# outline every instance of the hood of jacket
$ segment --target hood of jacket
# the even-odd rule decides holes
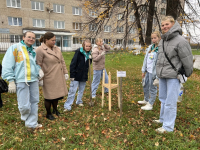
[[[179,34],[182,35],[182,31],[181,27],[177,21],[175,21],[175,24],[171,27],[169,31],[161,36],[164,41],[167,41],[171,39]]]
[[[94,45],[91,51],[95,50],[93,49],[97,47],[98,49],[98,45],[94,44]]]

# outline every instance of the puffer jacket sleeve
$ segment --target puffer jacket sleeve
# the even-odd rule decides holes
[[[152,45],[150,45],[146,50],[145,58],[144,59],[142,69],[142,73],[145,73],[146,72],[147,62],[147,57],[148,53],[151,48]]]
[[[188,77],[192,74],[193,70],[193,57],[192,53],[191,48],[188,42],[184,40],[185,41],[181,41],[178,46],[178,54],[181,61],[183,65],[185,72],[186,77]]]
[[[9,47],[4,56],[2,63],[2,77],[5,81],[5,79],[9,81],[10,82],[15,80],[14,70],[15,68],[15,58],[13,52],[16,47],[17,49],[16,45],[11,45],[13,46]]]

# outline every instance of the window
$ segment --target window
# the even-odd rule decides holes
[[[110,44],[110,39],[104,39],[104,43],[106,44]]]
[[[141,6],[141,11],[147,11],[146,6]]]
[[[43,2],[39,2],[31,1],[32,9],[33,10],[37,10],[44,11],[44,3]]]
[[[133,45],[134,44],[134,40],[128,40],[128,45]]]
[[[7,7],[9,7],[20,8],[21,7],[21,3],[20,0],[7,0]]]
[[[56,41],[55,45],[59,47],[61,47],[61,36],[56,36]]]
[[[157,23],[157,19],[155,18],[153,18],[153,24],[156,24]]]
[[[82,8],[78,7],[72,7],[73,9],[73,15],[82,15]]]
[[[92,44],[95,44],[95,38],[89,38]]]
[[[116,43],[119,45],[122,45],[123,43],[123,39],[117,39]]]
[[[117,32],[119,33],[124,32],[124,27],[122,25],[121,27],[117,27]]]
[[[104,26],[104,32],[111,32],[111,26]]]
[[[65,29],[64,21],[54,21],[54,28],[59,29]]]
[[[89,0],[94,3],[98,2],[98,0]]]
[[[41,45],[41,42],[40,44],[39,39],[43,36],[41,35],[36,34],[35,37],[36,35],[36,39],[34,45],[33,43],[33,47],[37,47]]]
[[[161,0],[163,1],[161,2],[166,4],[166,0]]]
[[[135,31],[132,27],[129,31],[130,34],[134,34],[135,32]]]
[[[9,25],[14,26],[22,26],[22,18],[10,17],[8,17],[8,19]]]
[[[125,7],[125,1],[124,0],[120,0],[118,3],[118,7]]]
[[[62,5],[57,4],[53,4],[53,12],[60,13],[64,13],[64,6]]]
[[[96,31],[97,29],[97,25],[95,24],[89,24],[89,31]]]
[[[144,18],[142,18],[141,21],[141,23],[146,23],[146,19]]]
[[[82,38],[79,38],[73,37],[73,44],[82,44],[83,40],[82,42]]]
[[[96,10],[89,10],[89,16],[93,17],[97,17],[97,15]]]
[[[122,19],[123,14],[117,14],[117,19],[120,20]]]
[[[82,23],[73,23],[73,29],[76,30],[82,30]]]
[[[135,16],[134,15],[130,15],[129,17],[129,21],[134,22],[135,20]]]
[[[145,28],[142,28],[142,33],[145,34],[146,30]]]
[[[166,15],[166,9],[165,8],[161,8],[161,13],[162,15]]]
[[[67,35],[68,36],[63,36],[63,47],[71,47],[71,36]]]
[[[10,42],[13,43],[17,43],[21,41],[22,39],[22,35],[10,35]]]
[[[45,20],[37,19],[33,19],[33,27],[36,27],[45,28]]]

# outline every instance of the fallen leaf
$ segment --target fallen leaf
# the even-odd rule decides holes
[[[155,146],[159,146],[159,143],[157,142],[156,141]]]

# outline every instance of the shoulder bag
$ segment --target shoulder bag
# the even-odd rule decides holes
[[[163,41],[163,51],[165,55],[165,56],[172,67],[178,74],[178,77],[177,78],[179,79],[180,83],[185,83],[187,81],[187,77],[185,75],[185,71],[183,67],[183,66],[178,70],[177,70],[168,57],[164,49],[164,39]]]

